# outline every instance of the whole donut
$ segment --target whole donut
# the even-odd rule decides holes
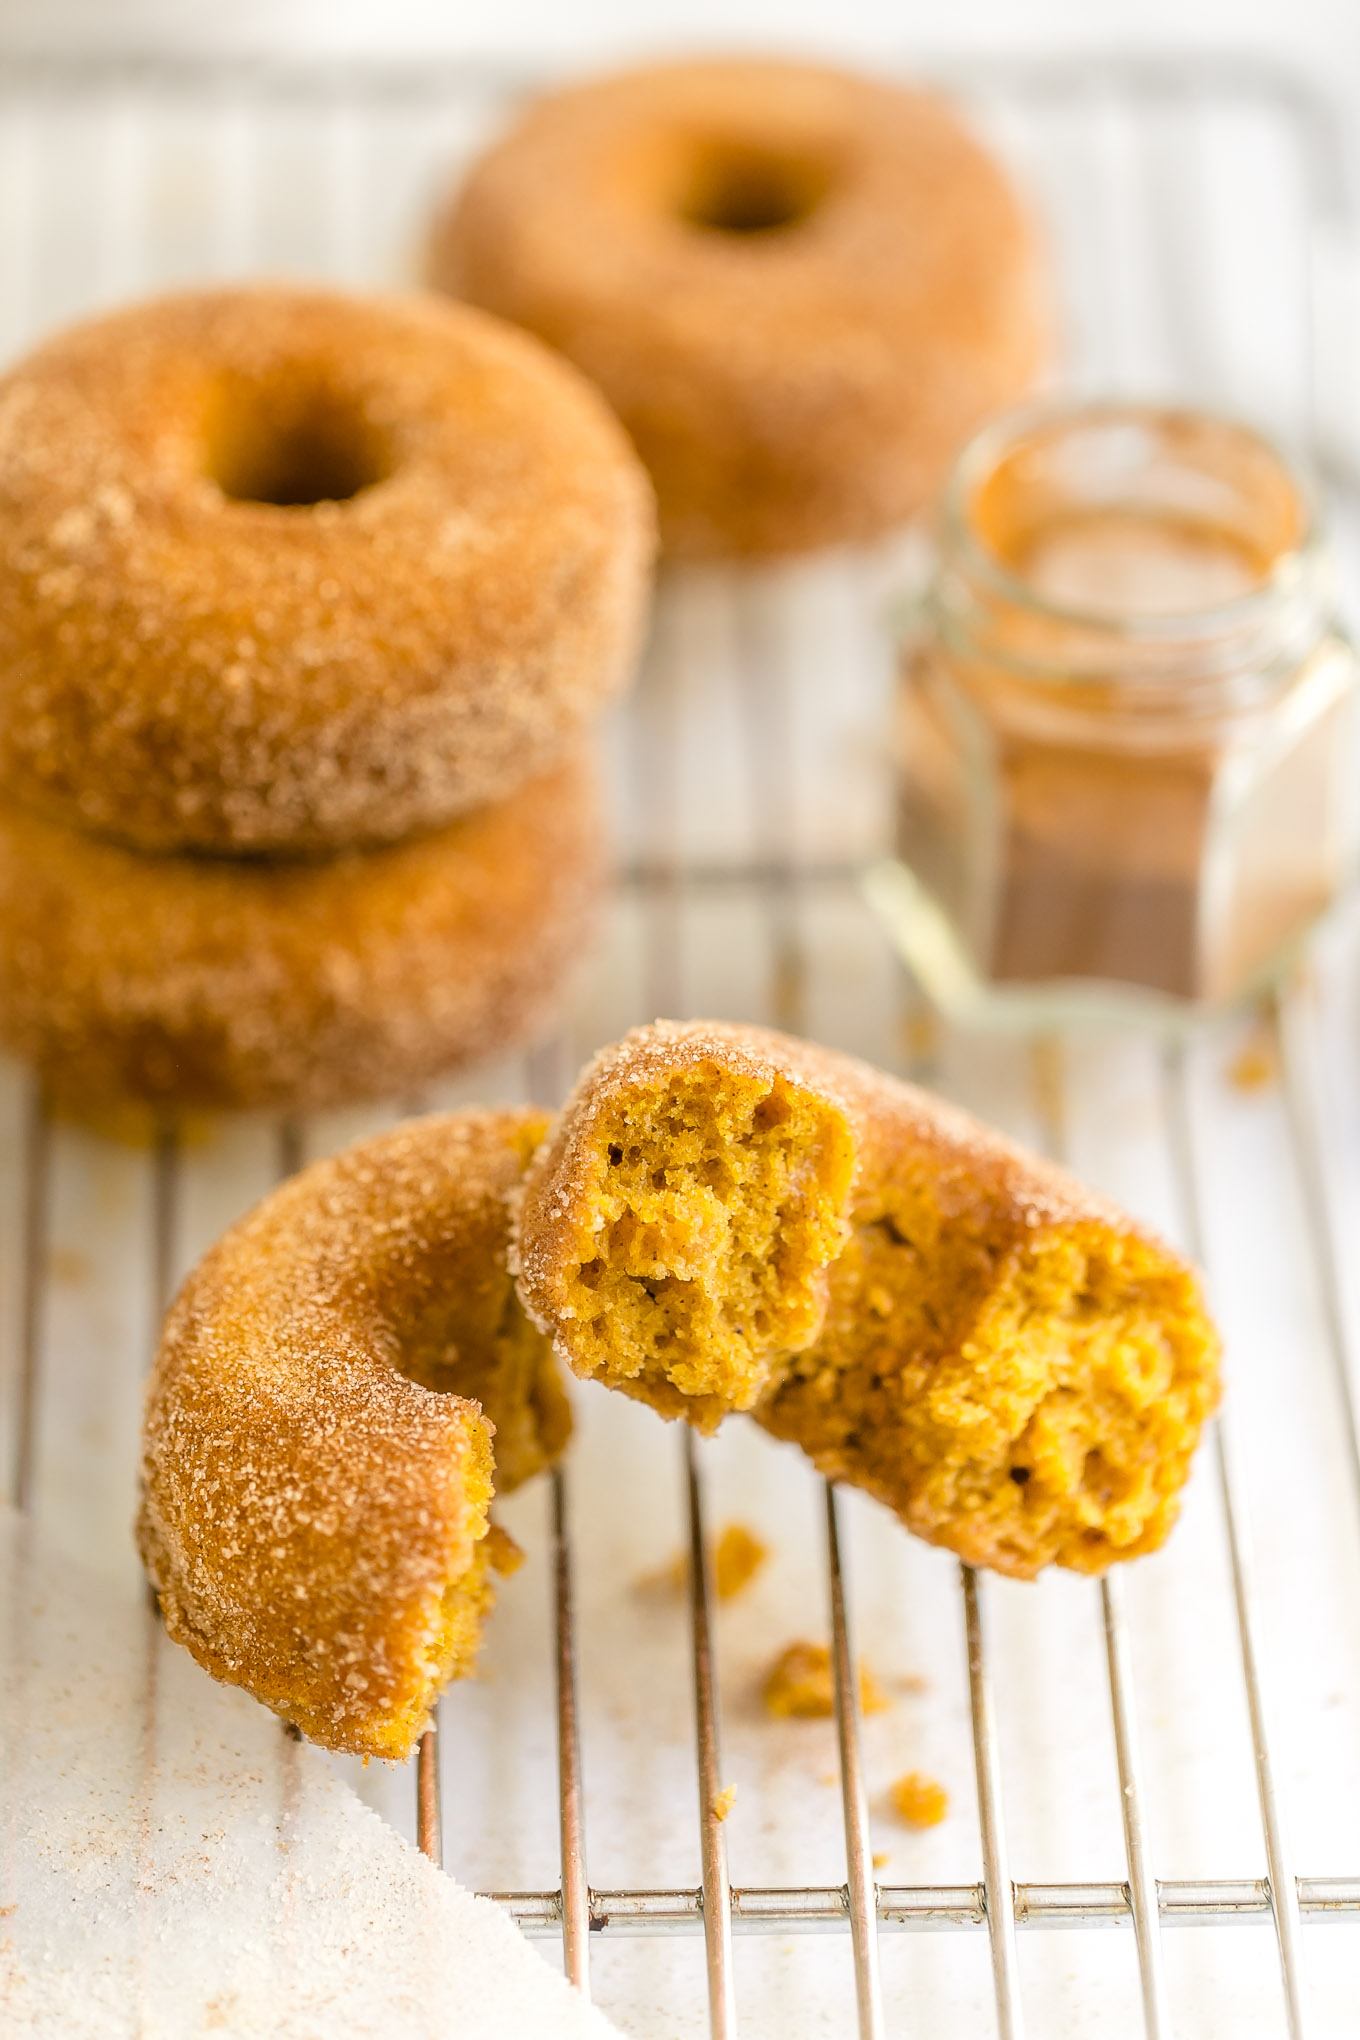
[[[1160,1241],[1070,1176],[938,1099],[848,1056],[759,1027],[700,1021],[638,1028],[588,1067],[525,1177],[515,1246],[522,1303],[570,1366],[710,1430],[730,1411],[747,1409],[775,1436],[798,1443],[827,1477],[861,1486],[896,1512],[909,1529],[974,1563],[1026,1578],[1052,1563],[1090,1574],[1159,1547],[1174,1523],[1202,1426],[1217,1403],[1219,1343],[1193,1270]]]
[[[435,230],[430,269],[435,283],[539,333],[596,380],[627,427],[657,486],[664,546],[674,554],[771,554],[870,538],[908,517],[930,496],[953,454],[989,412],[1019,396],[1033,380],[1046,344],[1045,292],[1032,229],[1005,176],[938,100],[900,87],[799,63],[734,59],[657,65],[567,89],[540,100],[477,165]]]
[[[626,680],[642,632],[653,529],[647,479],[597,393],[529,337],[441,299],[361,298],[280,286],[196,292],[135,306],[54,337],[0,381],[0,782],[55,816],[147,849],[299,852],[394,840],[494,799],[549,763]]]
[[[363,1097],[399,1094],[464,1061],[525,1037],[558,995],[589,929],[603,878],[602,833],[593,769],[576,756],[505,800],[408,843],[308,863],[147,856],[0,801],[0,1041],[41,1068],[56,1093],[82,1111],[138,1100],[169,1107],[310,1109]]]
[[[147,1390],[138,1542],[170,1634],[216,1677],[243,1686],[325,1746],[393,1758],[407,1755],[442,1684],[471,1670],[498,1552],[485,1533],[493,1483],[501,1493],[555,1459],[570,1432],[570,1411],[546,1343],[521,1316],[507,1269],[508,1200],[548,1122],[542,1112],[471,1110],[413,1122],[310,1167],[276,1190],[218,1241],[190,1275],[168,1314]]]

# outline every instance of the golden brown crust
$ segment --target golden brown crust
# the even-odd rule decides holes
[[[0,800],[0,1040],[41,1067],[58,1093],[83,1110],[130,1097],[168,1106],[313,1108],[371,1095],[396,1095],[467,1059],[522,1038],[555,1000],[589,930],[603,877],[603,844],[594,769],[579,757],[530,782],[508,799],[409,843],[310,863],[151,857],[74,831]]]
[[[407,1755],[444,1680],[470,1671],[488,1593],[485,1545],[495,1429],[501,1488],[537,1470],[561,1450],[570,1423],[546,1345],[520,1319],[506,1265],[507,1201],[547,1123],[541,1112],[473,1110],[410,1123],[293,1177],[223,1237],[192,1273],[168,1314],[147,1394],[138,1541],[170,1632],[216,1677],[243,1686],[327,1747],[395,1757]]]
[[[1032,229],[1007,179],[941,102],[898,86],[792,62],[730,59],[657,65],[573,87],[539,100],[478,164],[436,228],[430,267],[436,284],[530,328],[575,361],[606,392],[657,484],[664,546],[674,554],[776,553],[868,538],[911,516],[932,492],[954,452],[986,415],[1027,390],[1046,350],[1045,292]],[[772,231],[721,231],[695,217],[752,222],[781,208],[806,215]]]
[[[653,525],[646,477],[595,391],[526,335],[436,298],[354,298],[323,290],[259,287],[182,294],[99,318],[46,342],[0,384],[0,780],[54,815],[147,849],[304,851],[395,840],[499,797],[552,760],[627,679],[643,625]],[[343,501],[236,500],[221,486],[282,496],[353,485],[380,476]]]
[[[849,1237],[829,1268],[829,1309],[816,1337],[770,1366],[770,1384],[754,1413],[767,1430],[801,1445],[828,1476],[868,1488],[917,1532],[977,1563],[1026,1577],[1052,1561],[1091,1573],[1159,1545],[1171,1527],[1201,1428],[1217,1402],[1219,1345],[1191,1268],[1162,1243],[1064,1172],[1008,1143],[967,1115],[852,1058],[763,1029],[699,1022],[641,1028],[596,1060],[526,1178],[515,1243],[522,1298],[572,1359],[573,1327],[559,1318],[566,1270],[591,1226],[591,1137],[610,1101],[644,1069],[712,1067],[766,1072],[821,1092],[853,1129],[857,1168],[846,1214]],[[710,1422],[712,1394],[697,1415]]]

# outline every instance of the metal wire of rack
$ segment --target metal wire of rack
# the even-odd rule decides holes
[[[1265,1875],[1160,1879],[1125,1581],[1116,1572],[1095,1590],[1119,1787],[1125,1874],[1121,1881],[1017,1882],[1007,1841],[1005,1759],[998,1723],[988,1581],[965,1566],[959,1576],[980,1840],[979,1876],[949,1886],[876,1881],[841,1496],[824,1483],[824,1529],[846,1879],[838,1885],[732,1885],[721,1805],[722,1708],[704,1459],[689,1433],[678,1444],[690,1557],[688,1599],[701,1877],[697,1886],[601,1888],[589,1882],[570,1467],[551,1475],[552,1604],[560,1879],[556,1888],[493,1892],[526,1934],[561,1938],[566,1975],[588,1991],[593,1943],[618,1936],[704,1936],[709,2031],[724,2040],[738,2032],[734,1936],[842,1932],[851,1942],[858,2032],[868,2040],[886,2032],[880,1937],[961,1929],[988,1937],[996,2033],[1017,2040],[1025,2028],[1021,1934],[1036,1928],[1132,1927],[1143,2033],[1166,2040],[1176,2031],[1164,1946],[1167,1927],[1269,1920],[1276,1941],[1280,2012],[1291,2040],[1314,2034],[1302,1925],[1321,1919],[1360,1921],[1360,1876],[1301,1875],[1285,1821],[1243,1474],[1230,1405],[1207,1448],[1226,1533],[1242,1690],[1248,1710]],[[790,788],[806,768],[790,718],[787,589],[755,581],[735,598],[738,744],[750,824],[743,847],[716,808],[687,815],[679,692],[695,663],[663,643],[619,744],[646,813],[620,880],[643,934],[648,1011],[688,1011],[679,921],[696,887],[740,887],[758,902],[769,944],[769,1018],[795,1030],[805,1023],[809,967],[803,929],[812,891],[851,880],[861,848],[855,836],[801,831]],[[43,95],[86,95],[101,107],[112,175],[101,191],[96,296],[120,294],[145,284],[152,213],[136,95],[207,96],[216,104],[215,263],[223,272],[251,267],[262,253],[252,227],[260,174],[252,110],[293,93],[322,110],[321,268],[363,273],[357,141],[366,108],[423,109],[431,135],[446,136],[455,100],[464,143],[495,113],[507,81],[479,77],[205,76],[193,71],[87,76],[70,67],[0,77],[0,200],[12,214],[0,240],[13,342],[51,305],[33,286]],[[1312,227],[1332,236],[1351,224],[1340,149],[1324,109],[1288,81],[1249,68],[1166,65],[970,69],[951,81],[1000,119],[1057,124],[1099,104],[1175,149],[1185,142],[1175,123],[1210,111],[1263,114],[1289,139]],[[1282,987],[1269,1017],[1280,1049],[1287,1130],[1330,1367],[1343,1418],[1351,1504],[1360,1522],[1360,1434],[1332,1150],[1319,1094],[1312,984]],[[11,1491],[21,1510],[32,1506],[38,1477],[54,1132],[42,1099],[29,1092],[22,1133],[17,1361],[11,1395]],[[1186,1248],[1211,1264],[1202,1147],[1185,1047],[1158,1050],[1161,1123]],[[1185,305],[1184,224],[1166,220],[1167,185],[1153,179],[1154,261],[1170,308],[1168,380],[1200,390],[1209,367],[1199,315]],[[163,1305],[177,1265],[182,1147],[174,1128],[162,1130],[152,1156],[151,1296]],[[1069,1158],[1068,1094],[1062,1042],[1030,1044],[1033,1121],[1052,1154]],[[419,1847],[442,1863],[441,1752],[447,1725],[426,1732],[413,1771]],[[1317,431],[1312,295],[1299,300],[1301,372],[1284,395],[1282,424]],[[1070,324],[1087,332],[1080,368],[1087,380],[1119,378],[1119,359],[1099,360],[1091,285],[1069,259]],[[565,1034],[530,1057],[527,1082],[534,1096],[556,1103],[571,1072],[572,1048]],[[306,1130],[288,1122],[275,1134],[278,1173],[291,1173],[306,1155]],[[156,1639],[149,1625],[147,1709],[154,1726]],[[1090,245],[1090,227],[1067,223],[1068,241]],[[675,599],[672,622],[683,637],[685,599]]]

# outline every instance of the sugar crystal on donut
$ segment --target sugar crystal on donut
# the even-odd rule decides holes
[[[769,1385],[775,1365],[814,1337],[825,1311],[827,1266],[840,1247],[854,1153],[850,1127],[834,1099],[799,1082],[787,1067],[724,1037],[710,1054],[703,1029],[668,1029],[660,1023],[599,1057],[582,1081],[558,1131],[528,1174],[518,1228],[521,1295],[538,1323],[553,1332],[572,1367],[708,1429],[729,1410],[750,1408]]]

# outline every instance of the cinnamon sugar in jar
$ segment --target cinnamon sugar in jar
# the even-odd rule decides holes
[[[1169,1011],[1226,1005],[1267,981],[1349,874],[1356,851],[1356,660],[1333,619],[1325,553],[1305,490],[1278,453],[1246,426],[1199,414],[1123,404],[1024,414],[992,424],[962,455],[945,498],[934,581],[903,645],[897,722],[898,860],[874,873],[871,886],[908,962],[938,1003],[980,1018],[1159,1001]]]

